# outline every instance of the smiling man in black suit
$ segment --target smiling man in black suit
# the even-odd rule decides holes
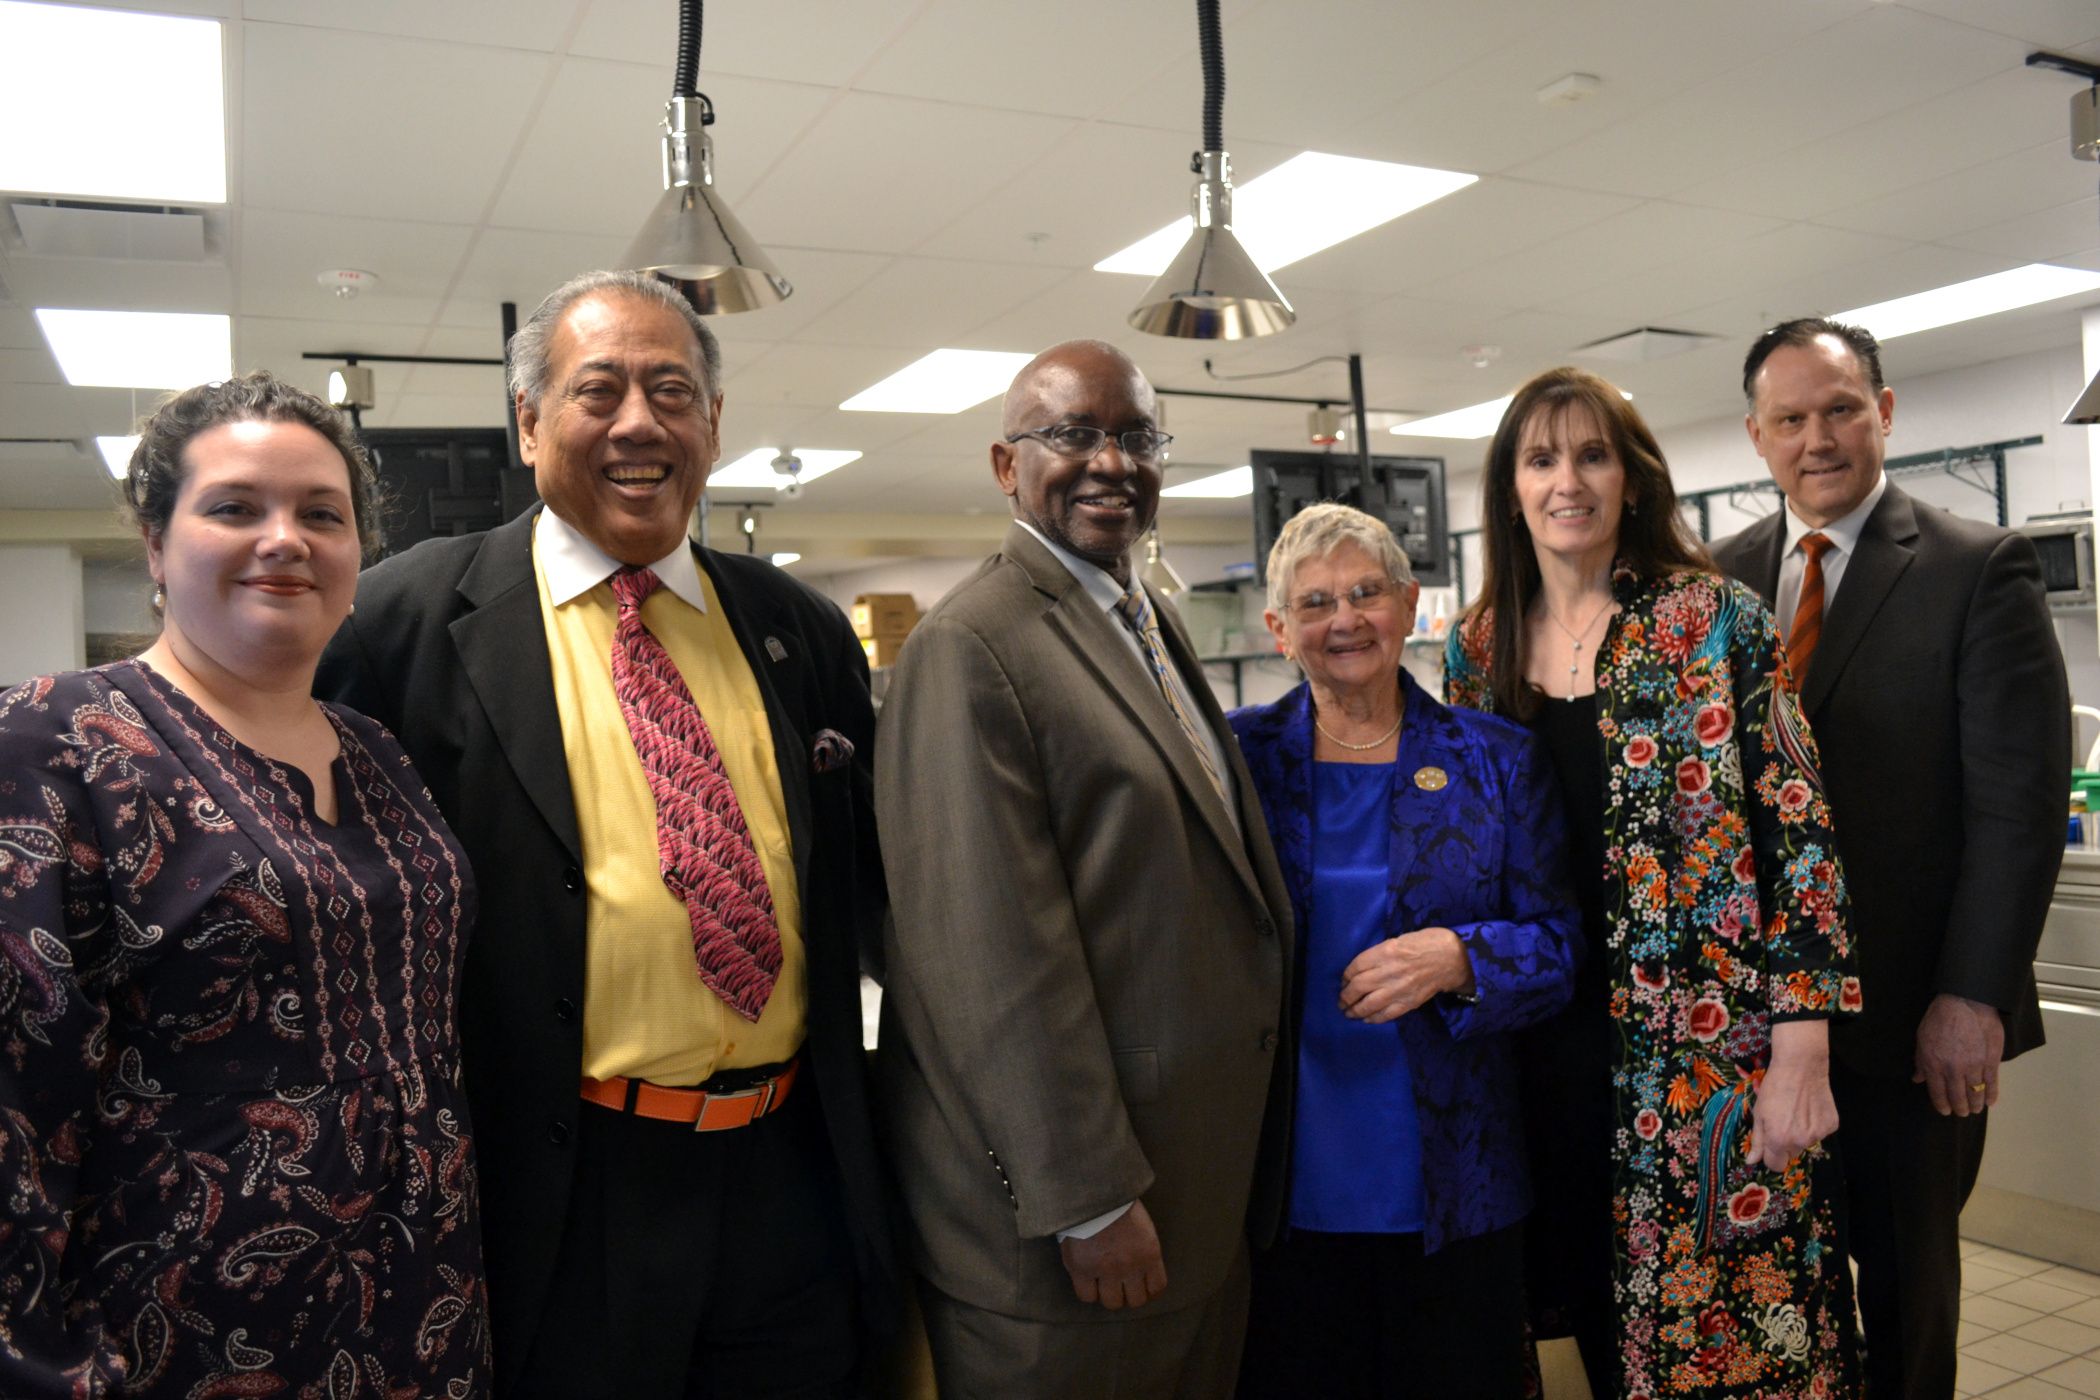
[[[348,702],[395,730],[469,854],[484,895],[465,970],[462,1016],[466,1086],[477,1138],[498,1397],[801,1397],[822,1400],[851,1393],[860,1335],[895,1311],[894,1283],[861,1041],[857,950],[878,938],[886,902],[872,809],[873,718],[865,658],[839,608],[764,560],[696,547],[686,525],[719,452],[719,353],[712,334],[676,291],[642,274],[609,271],[576,278],[549,296],[511,343],[521,447],[546,506],[483,534],[427,541],[363,574],[356,609],[325,656],[316,692]]]
[[[2025,536],[1918,503],[1888,480],[1882,463],[1896,399],[1882,379],[1877,341],[1865,330],[1823,320],[1793,320],[1766,331],[1751,348],[1744,370],[1748,434],[1786,500],[1781,510],[1715,548],[1717,562],[1775,606],[1793,679],[1818,743],[1857,932],[1864,1013],[1832,1031],[1833,1076],[1872,1393],[1881,1398],[1948,1400],[1954,1389],[1960,1277],[1958,1217],[1977,1176],[2000,1062],[2043,1042],[2032,963],[2060,862],[2070,758],[2069,694],[2035,551]]]

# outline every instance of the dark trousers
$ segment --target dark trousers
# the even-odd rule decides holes
[[[1525,1298],[1521,1227],[1449,1243],[1435,1254],[1424,1255],[1421,1235],[1341,1234],[1290,1230],[1275,1248],[1257,1256],[1238,1400],[1516,1400],[1525,1390]]]
[[[1858,1296],[1870,1391],[1876,1400],[1949,1400],[1954,1395],[1960,1299],[1959,1216],[1977,1178],[1985,1143],[1985,1114],[1962,1118],[1936,1113],[1924,1086],[1902,1078],[1856,1075],[1834,1066],[1830,1077],[1842,1128],[1836,1138],[1845,1175],[1848,1249],[1858,1268]]]
[[[827,1400],[849,1395],[857,1358],[856,1277],[837,1182],[814,1088],[805,1076],[782,1109],[745,1127],[709,1133],[583,1104],[578,1128],[577,1167],[566,1221],[547,1223],[563,1232],[556,1275],[519,1392],[520,1400]]]

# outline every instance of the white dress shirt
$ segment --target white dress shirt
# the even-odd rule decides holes
[[[1821,563],[1824,591],[1823,616],[1827,620],[1850,557],[1856,549],[1866,521],[1887,491],[1888,479],[1884,472],[1860,505],[1841,518],[1823,527],[1812,527],[1798,518],[1790,504],[1784,507],[1786,535],[1775,599],[1775,612],[1784,636],[1790,636],[1802,589],[1807,557],[1799,542],[1809,533],[1820,533],[1831,541],[1831,547],[1823,552]]]
[[[623,566],[567,522],[549,509],[542,511],[535,525],[537,556],[545,575],[552,603],[558,608],[610,577]],[[703,614],[708,610],[691,547],[683,538],[671,554],[649,566],[665,588]]]
[[[1149,677],[1153,672],[1144,644],[1117,608],[1126,590],[1108,572],[1054,543],[1026,519],[1017,522],[1049,550],[1108,616]],[[1228,798],[1226,805],[1237,829],[1240,818],[1229,795],[1235,791],[1233,775],[1217,737],[1204,725],[1201,733],[1215,772],[1219,773]],[[1055,1234],[1058,1241],[1090,1238],[1122,1218],[1135,1203],[1131,1201]],[[1177,666],[1169,664],[1168,683],[1176,687],[1178,701],[1192,717],[1202,714]]]

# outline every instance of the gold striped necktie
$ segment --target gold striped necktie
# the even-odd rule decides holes
[[[1833,542],[1821,532],[1805,535],[1800,542],[1806,561],[1800,595],[1787,638],[1786,651],[1789,669],[1797,692],[1805,683],[1806,674],[1819,639],[1825,607],[1825,584],[1822,555],[1833,547]]]
[[[1171,665],[1152,606],[1140,585],[1135,584],[1117,601],[1117,611],[1133,628],[1142,642],[1152,673],[1169,707],[1185,733],[1203,770],[1221,799],[1225,798],[1224,785],[1195,719],[1187,710],[1170,679],[1169,669]]]

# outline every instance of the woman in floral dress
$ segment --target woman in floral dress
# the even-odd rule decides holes
[[[1828,1081],[1828,1020],[1861,1004],[1845,927],[1845,896],[1811,738],[1786,678],[1773,618],[1750,591],[1719,576],[1682,522],[1655,438],[1613,385],[1567,368],[1538,376],[1515,395],[1491,445],[1482,491],[1486,587],[1446,651],[1448,699],[1532,725],[1553,757],[1566,804],[1591,962],[1568,1011],[1525,1037],[1525,1107],[1539,1207],[1529,1228],[1528,1280],[1537,1335],[1576,1335],[1597,1396],[1790,1399],[1858,1394],[1859,1367],[1850,1284],[1833,1217],[1837,1180],[1820,1142],[1838,1127]]]
[[[298,1397],[302,1400],[463,1400],[486,1393],[488,1366],[473,1154],[458,1067],[455,988],[475,905],[467,862],[401,749],[380,726],[309,693],[319,653],[348,611],[376,504],[364,455],[327,405],[262,374],[184,392],[149,421],[124,484],[165,609],[163,635],[140,660],[34,679],[0,696],[0,1377],[4,1396]]]

